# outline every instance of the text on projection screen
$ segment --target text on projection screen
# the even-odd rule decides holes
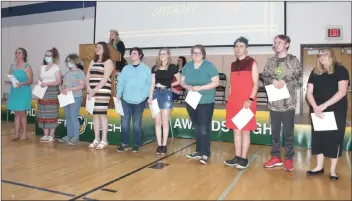
[[[112,28],[118,30],[121,38],[124,42],[127,48],[136,47],[190,46],[197,44],[210,45],[231,45],[237,37],[243,36],[249,39],[249,44],[272,44],[274,36],[284,33],[284,2],[97,2],[95,40],[108,42],[109,32]]]

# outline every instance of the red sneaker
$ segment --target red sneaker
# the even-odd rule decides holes
[[[273,156],[272,156],[270,160],[265,163],[264,166],[265,168],[269,168],[278,167],[283,165],[282,160],[277,157]]]
[[[285,160],[284,163],[284,170],[290,172],[294,170],[293,165],[293,160]]]

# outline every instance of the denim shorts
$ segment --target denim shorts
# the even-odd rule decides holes
[[[169,88],[165,89],[154,89],[153,98],[156,99],[157,99],[158,103],[160,109],[166,109],[171,110],[173,106],[173,98],[172,100],[173,95],[171,89],[167,89]]]

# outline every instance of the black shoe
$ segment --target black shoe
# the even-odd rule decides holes
[[[126,145],[121,145],[121,146],[117,148],[117,152],[123,152],[127,150],[128,148],[128,146]]]
[[[240,158],[238,163],[236,167],[236,168],[241,169],[246,169],[249,165],[248,159],[246,158],[247,159],[243,158]]]
[[[156,150],[156,154],[159,155],[161,152],[161,146],[158,146]]]
[[[226,160],[225,159],[224,164],[231,167],[236,167],[238,164],[240,157],[236,156],[232,159],[230,160]]]
[[[160,153],[163,155],[167,154],[167,146],[162,146],[161,149]]]
[[[132,152],[139,152],[140,151],[140,147],[136,146],[135,145],[132,149]]]
[[[201,163],[203,164],[207,164],[207,163],[209,159],[209,157],[205,155],[204,154],[200,160]]]
[[[337,181],[338,179],[338,175],[336,173],[336,176],[332,176],[330,173],[330,180],[333,181]]]
[[[187,158],[194,159],[201,159],[202,158],[201,154],[197,152],[193,152],[193,153],[187,155]]]
[[[317,171],[313,171],[311,170],[307,171],[307,176],[312,176],[322,174],[324,174],[324,168],[320,169],[322,170]]]

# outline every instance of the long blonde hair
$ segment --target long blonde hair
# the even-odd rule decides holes
[[[114,42],[113,43],[114,48],[116,44],[120,42],[120,39],[119,34],[117,30],[110,30],[110,33],[114,33],[115,35]],[[111,43],[111,41],[108,42]]]
[[[316,60],[316,66],[314,69],[314,73],[318,75],[325,73],[331,74],[335,72],[335,65],[338,63],[334,54],[334,53],[331,48],[322,48],[318,50],[318,54]],[[327,53],[328,58],[329,62],[328,66],[326,67],[323,66],[319,60],[319,59],[321,53]]]
[[[166,66],[166,69],[168,69],[168,67],[170,64],[172,59],[171,57],[171,53],[169,49],[167,48],[163,48],[159,50],[159,53],[156,59],[156,64],[155,71],[157,71],[161,66],[162,68],[162,61],[160,59],[160,55],[161,51],[166,51],[169,57],[168,58]]]

